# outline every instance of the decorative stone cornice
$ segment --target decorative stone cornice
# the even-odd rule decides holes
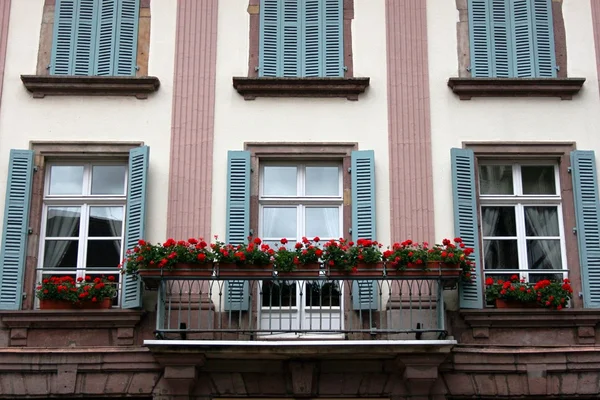
[[[240,95],[244,96],[244,100],[253,100],[257,97],[344,97],[350,100],[358,100],[358,95],[363,93],[369,85],[370,78],[366,77],[356,78],[314,78],[308,77],[304,78],[272,77],[255,78],[253,77],[233,77],[233,86]]]
[[[83,95],[106,96],[134,96],[139,99],[147,99],[148,95],[158,90],[161,81],[156,77],[150,76],[146,77],[122,76],[75,76],[53,75],[21,75],[21,80],[28,91],[32,93],[34,98],[42,98],[48,95]]]
[[[559,97],[564,100],[569,100],[580,91],[586,79],[584,78],[463,78],[453,77],[448,80],[448,85],[454,93],[458,95],[461,100],[469,100],[473,97]]]

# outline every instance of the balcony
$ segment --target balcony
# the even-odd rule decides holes
[[[328,277],[321,271],[317,277],[245,277],[192,277],[186,278],[162,277],[153,285],[158,291],[157,317],[155,335],[158,340],[221,340],[254,341],[299,339],[316,340],[440,340],[447,336],[444,314],[443,289],[456,286],[456,279],[447,279],[441,276],[387,276],[383,273],[378,276],[358,276]]]

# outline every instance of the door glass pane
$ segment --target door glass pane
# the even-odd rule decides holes
[[[527,240],[527,250],[528,264],[530,269],[562,269],[560,239],[545,239],[543,240]]]
[[[262,226],[263,238],[277,239],[286,238],[294,238],[297,233],[297,209],[294,207],[263,207],[263,217]]]
[[[538,207],[525,207],[526,236],[559,236],[558,211],[556,207],[546,207],[540,206]]]
[[[78,240],[46,240],[45,243],[43,268],[69,268],[73,269],[77,267],[78,247]]]
[[[306,284],[305,305],[312,307],[340,307],[341,292],[338,281],[330,282],[314,282],[308,281]]]
[[[295,196],[297,193],[297,168],[294,166],[265,166],[263,170],[263,195],[268,196]]]
[[[546,195],[556,195],[555,174],[554,166],[527,166],[523,165],[521,169],[523,189],[523,194]]]
[[[311,207],[306,209],[306,220],[305,224],[306,228],[305,233],[307,237],[312,238],[316,236],[323,238],[337,238],[340,236],[339,229],[339,208],[335,207]]]
[[[479,169],[480,189],[480,193],[486,195],[508,195],[513,194],[513,190],[512,165],[481,165]]]
[[[116,269],[121,260],[121,240],[87,240],[87,253],[86,264],[87,268]]]
[[[484,254],[484,261],[485,269],[519,269],[517,244],[517,240],[483,240]]]
[[[305,187],[306,195],[311,196],[340,196],[340,189],[339,168],[336,166],[326,167],[322,166],[316,167],[307,166],[306,169],[306,178]]]
[[[49,207],[47,211],[46,237],[79,237],[79,232],[81,211],[80,207]]]
[[[125,187],[126,165],[120,165],[113,166],[107,165],[97,165],[92,167],[92,183],[91,194],[96,195],[123,195],[125,192]]]
[[[297,287],[296,283],[283,281],[274,281],[271,280],[262,282],[262,307],[296,307],[296,293]]]
[[[482,207],[482,224],[483,236],[491,236],[495,237],[510,236],[516,236],[516,224],[515,211],[514,207]]]
[[[123,215],[123,207],[90,207],[89,236],[94,237],[121,237],[122,233]]]
[[[49,195],[81,195],[83,188],[83,180],[84,166],[55,166],[50,167],[50,180]]]

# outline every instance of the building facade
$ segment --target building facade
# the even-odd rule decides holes
[[[0,0],[0,189],[1,229],[0,303],[0,398],[119,398],[162,399],[263,398],[510,399],[592,399],[600,395],[600,218],[595,149],[600,149],[596,128],[600,123],[600,0]],[[237,244],[256,236],[275,247],[283,237],[294,243],[308,237],[378,240],[386,246],[407,240],[434,243],[459,236],[474,252],[470,282],[415,276],[329,279],[326,270],[302,279],[226,277],[219,267],[208,275],[152,282],[122,274],[118,266],[140,239],[152,243],[193,238],[213,241]],[[91,279],[105,276],[120,283],[111,310],[41,310],[35,287],[51,276]],[[531,282],[570,279],[574,297],[559,310],[539,308],[498,309],[484,296],[487,278],[510,280],[513,275]]]

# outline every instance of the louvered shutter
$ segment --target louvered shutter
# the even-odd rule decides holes
[[[470,44],[471,72],[473,77],[489,77],[493,76],[492,67],[492,45],[490,25],[491,25],[490,9],[490,5],[487,0],[469,0],[469,24]]]
[[[534,13],[533,18],[534,45],[535,63],[535,76],[542,77],[557,77],[553,22],[551,0],[532,0]]]
[[[259,77],[276,77],[279,73],[278,68],[280,63],[279,56],[281,52],[281,41],[279,32],[281,31],[280,22],[280,9],[278,0],[262,0],[260,8],[260,18],[259,73]]]
[[[128,183],[125,236],[125,249],[132,249],[137,245],[139,240],[144,238],[145,230],[145,213],[147,179],[149,160],[149,146],[142,146],[131,150],[129,157]],[[122,308],[137,308],[141,307],[141,280],[131,275],[124,275],[122,287]]]
[[[513,66],[514,69],[513,76],[518,77],[531,77],[535,76],[534,71],[533,27],[532,24],[532,11],[530,7],[530,0],[512,0],[511,3],[510,15],[512,28]]]
[[[374,151],[370,150],[364,151],[353,151],[351,155],[352,214],[352,234],[353,240],[364,239],[376,240],[375,184]],[[358,310],[365,310],[378,309],[379,305],[379,288],[377,281],[371,280],[353,281],[352,296],[353,309]]]
[[[99,15],[96,39],[94,75],[101,76],[109,76],[113,75],[113,66],[115,54],[115,41],[117,21],[117,0],[105,0],[99,3]]]
[[[491,7],[491,13],[492,63],[491,68],[493,77],[501,77],[505,78],[513,76],[513,65],[512,42],[509,7],[510,0],[492,0]]]
[[[75,44],[73,66],[73,75],[86,76],[93,75],[95,60],[96,28],[98,21],[98,2],[94,0],[80,0],[76,3],[78,4],[75,32]]]
[[[26,255],[29,221],[29,216],[33,170],[33,151],[25,150],[11,150],[8,173],[2,240],[0,248],[0,310],[19,310],[22,304],[23,278],[26,265]]]
[[[324,37],[324,74],[321,76],[330,77],[341,77],[344,75],[343,62],[343,0],[322,0],[325,6],[323,11],[325,28]]]
[[[72,75],[72,68],[71,68],[73,57],[75,37],[76,15],[76,4],[75,0],[57,0],[55,7],[55,12],[51,56],[50,75]]]
[[[302,59],[303,63],[301,76],[310,77],[316,77],[323,76],[322,70],[324,50],[324,42],[322,41],[323,33],[323,8],[322,6],[323,0],[304,0],[304,6],[302,10],[303,19],[302,28]]]
[[[250,191],[250,152],[246,151],[228,151],[227,183],[226,220],[226,242],[234,245],[245,244],[249,235]],[[224,285],[224,298],[223,302],[225,311],[243,311],[248,309],[249,305],[249,285],[247,281],[226,281]]]
[[[281,61],[282,67],[282,76],[287,77],[296,77],[300,76],[301,68],[301,63],[300,56],[302,53],[301,48],[300,29],[303,10],[299,0],[283,0],[282,13],[282,57]]]
[[[115,53],[114,60],[113,75],[118,76],[134,76],[136,72],[138,25],[139,17],[139,0],[119,0],[117,10],[117,20],[115,44]]]
[[[584,301],[584,308],[600,308],[600,218],[596,164],[594,151],[572,151],[571,156],[571,161],[576,218],[577,235]]]
[[[478,228],[478,215],[476,203],[476,191],[474,154],[472,150],[452,148],[451,153],[453,197],[454,209],[454,227],[455,235],[462,238],[466,246],[475,249],[471,257],[476,265],[471,274],[471,283],[461,282],[459,286],[460,302],[460,308],[482,308],[482,289],[481,272],[479,268],[480,258],[480,242]]]

